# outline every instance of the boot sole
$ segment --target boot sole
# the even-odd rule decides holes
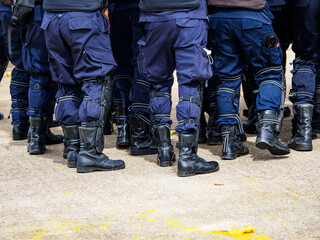
[[[312,151],[313,149],[311,145],[311,147],[309,146],[303,146],[295,145],[291,146],[293,145],[288,145],[288,147],[297,151]]]
[[[221,159],[224,160],[234,160],[238,157],[244,156],[250,153],[248,152],[245,152],[241,153],[237,153],[229,154],[231,153],[223,155],[222,155]]]
[[[267,144],[269,143],[264,142],[260,141],[262,142],[259,142],[255,144],[257,148],[265,150],[265,149],[269,150],[270,153],[274,155],[286,155],[290,153],[290,151],[288,151],[281,149],[278,148],[273,145]]]
[[[47,149],[45,148],[41,150],[35,150],[37,151],[33,150],[31,152],[29,148],[28,147],[27,152],[31,155],[43,155],[45,153]]]
[[[215,172],[219,171],[219,166],[216,167],[216,168],[209,171],[201,172],[191,172],[193,173],[182,171],[177,173],[178,176],[181,177],[186,177],[193,176],[199,174],[206,174]]]
[[[119,143],[115,146],[120,149],[128,148],[130,145],[130,143],[128,142],[122,142],[124,143]]]
[[[208,139],[207,142],[208,145],[221,145],[222,143],[222,141],[220,140],[214,140]]]
[[[30,151],[32,152],[28,151],[30,155],[42,155],[47,151]]]
[[[234,160],[239,156],[236,154],[225,154],[227,155],[222,155],[221,159],[224,160]]]
[[[158,150],[142,149],[130,149],[130,155],[135,156],[149,155],[158,154]]]
[[[68,167],[71,168],[76,168],[77,166],[77,162],[68,162]]]
[[[77,173],[86,173],[96,171],[113,171],[123,169],[125,168],[125,165],[121,165],[123,166],[120,166],[116,168],[108,169],[97,167],[77,167]]]
[[[13,140],[15,141],[26,140],[27,138],[27,136],[13,136]]]

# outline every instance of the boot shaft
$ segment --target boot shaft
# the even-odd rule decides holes
[[[87,151],[102,153],[104,146],[103,128],[95,127],[79,127],[80,147],[80,151],[84,150]]]
[[[169,126],[165,125],[160,125],[159,127],[158,125],[155,131],[155,136],[159,146],[162,147],[167,147],[171,146],[170,130]]]
[[[65,145],[68,149],[69,150],[75,150],[79,151],[80,147],[79,127],[79,125],[72,125],[70,126],[60,126],[62,127],[65,139],[64,140]]]
[[[197,140],[195,132],[194,134],[179,134],[179,141],[177,144],[177,148],[179,148],[179,158],[181,158],[185,160],[193,160],[197,157],[196,152],[197,154]]]
[[[313,114],[313,105],[309,104],[301,104],[296,106],[295,105],[295,109],[296,113],[292,121],[293,126],[293,130],[294,136],[303,137],[307,137],[307,138],[311,137],[312,128],[311,126]]]

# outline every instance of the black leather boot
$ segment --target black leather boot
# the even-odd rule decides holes
[[[182,177],[192,176],[198,174],[202,174],[215,172],[219,170],[219,165],[216,161],[212,161],[208,162],[201,158],[197,154],[197,145],[198,145],[196,137],[196,133],[192,134],[179,134],[179,143],[176,144],[179,149],[178,170],[177,176]]]
[[[52,123],[53,119],[52,114],[49,118],[48,116],[48,120],[46,120],[46,138],[45,136],[46,145],[51,145],[63,143],[64,138],[65,137],[59,134],[53,134],[50,129],[51,121]]]
[[[27,125],[13,125],[13,129],[12,132],[13,136],[13,140],[23,140],[27,139],[28,132],[29,128],[29,124],[25,124]]]
[[[249,151],[247,147],[243,146],[237,125],[222,125],[221,129],[221,133],[223,141],[222,157],[220,157],[224,160],[232,160],[237,158],[237,157],[246,155],[250,152]]]
[[[245,133],[252,134],[256,134],[257,132],[256,123],[257,125],[258,119],[258,115],[255,113],[256,107],[254,103],[253,105],[251,105],[248,111],[248,120],[244,121],[243,125],[243,129]]]
[[[0,119],[1,121],[4,117],[4,116],[2,112],[0,112]]]
[[[313,113],[313,105],[311,104],[300,104],[295,107],[296,114],[295,114],[293,120],[292,118],[293,132],[293,137],[289,140],[288,144],[289,148],[294,149],[298,151],[312,151],[312,129],[311,125]]]
[[[319,133],[320,131],[320,86],[317,86],[317,88],[314,95],[314,107],[313,111],[312,126],[313,133],[312,138],[315,139],[317,138],[317,133]]]
[[[29,154],[33,155],[44,154],[46,150],[45,144],[46,138],[46,133],[47,127],[46,122],[43,118],[39,117],[30,117],[30,142],[28,148],[28,150]]]
[[[277,112],[272,110],[264,110],[266,111],[261,111],[259,114],[258,131],[255,146],[261,149],[265,149],[269,150],[270,153],[274,155],[285,155],[290,153],[290,149],[285,145],[278,140],[276,129],[276,124],[278,124],[279,120]]]
[[[208,126],[208,135],[207,144],[210,145],[220,145],[222,142],[221,134],[216,121],[217,119],[213,116],[210,115],[209,117]]]
[[[155,131],[155,135],[158,145],[158,153],[157,162],[159,166],[164,167],[172,166],[175,161],[175,155],[173,151],[173,147],[171,143],[170,134],[170,129],[168,125],[160,125],[156,127]]]
[[[142,155],[147,155],[156,154],[158,153],[158,149],[157,144],[153,138],[150,130],[150,126],[145,122],[139,118],[135,116],[132,116],[131,119],[131,139],[130,154],[135,156]]]
[[[70,126],[62,126],[62,127],[64,134],[65,140],[64,138],[64,143],[67,149],[67,153],[68,167],[71,168],[76,168],[77,166],[77,161],[80,148],[79,129],[79,125],[72,125]]]
[[[206,143],[207,141],[207,124],[205,116],[203,110],[200,117],[200,119],[199,134],[198,139],[198,143]]]
[[[93,127],[79,127],[80,145],[80,150],[77,163],[77,173],[84,173],[96,171],[108,171],[117,170],[125,168],[125,163],[121,160],[110,160],[107,156],[102,153],[104,147],[103,132],[103,128]]]
[[[289,107],[290,106],[285,105],[284,108],[284,116],[285,118],[290,116],[291,115],[291,111]]]
[[[60,122],[59,123],[56,119],[52,119],[52,122],[51,120],[49,128],[57,127],[61,125]]]
[[[104,135],[111,135],[113,132],[114,131],[113,126],[113,119],[112,112],[110,111],[108,111],[108,113],[104,126]]]
[[[118,133],[116,145],[119,148],[125,148],[129,146],[130,146],[130,142],[129,131],[130,131],[128,121],[128,112],[127,107],[123,106],[117,106],[116,109],[116,124],[118,129]]]

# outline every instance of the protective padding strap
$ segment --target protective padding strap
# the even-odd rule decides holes
[[[201,100],[192,96],[183,96],[179,98],[179,101],[187,101],[191,103],[193,103],[199,106],[200,108],[201,106]]]
[[[75,101],[80,102],[80,99],[78,97],[70,95],[66,95],[68,96],[59,97],[61,98],[56,98],[56,101],[57,103],[65,101]]]
[[[150,98],[159,97],[167,97],[171,99],[171,94],[170,93],[162,92],[150,92]]]
[[[220,117],[218,118],[227,117],[236,119],[236,121],[237,121],[240,134],[244,134],[244,132],[241,122],[241,120],[238,114],[223,114],[218,116]]]

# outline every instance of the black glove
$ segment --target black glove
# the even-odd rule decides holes
[[[32,13],[35,6],[35,0],[17,0],[17,1],[14,7],[13,15],[11,19],[10,23],[12,27],[16,27],[18,26],[22,27],[26,26],[26,25],[29,20],[30,16]]]

